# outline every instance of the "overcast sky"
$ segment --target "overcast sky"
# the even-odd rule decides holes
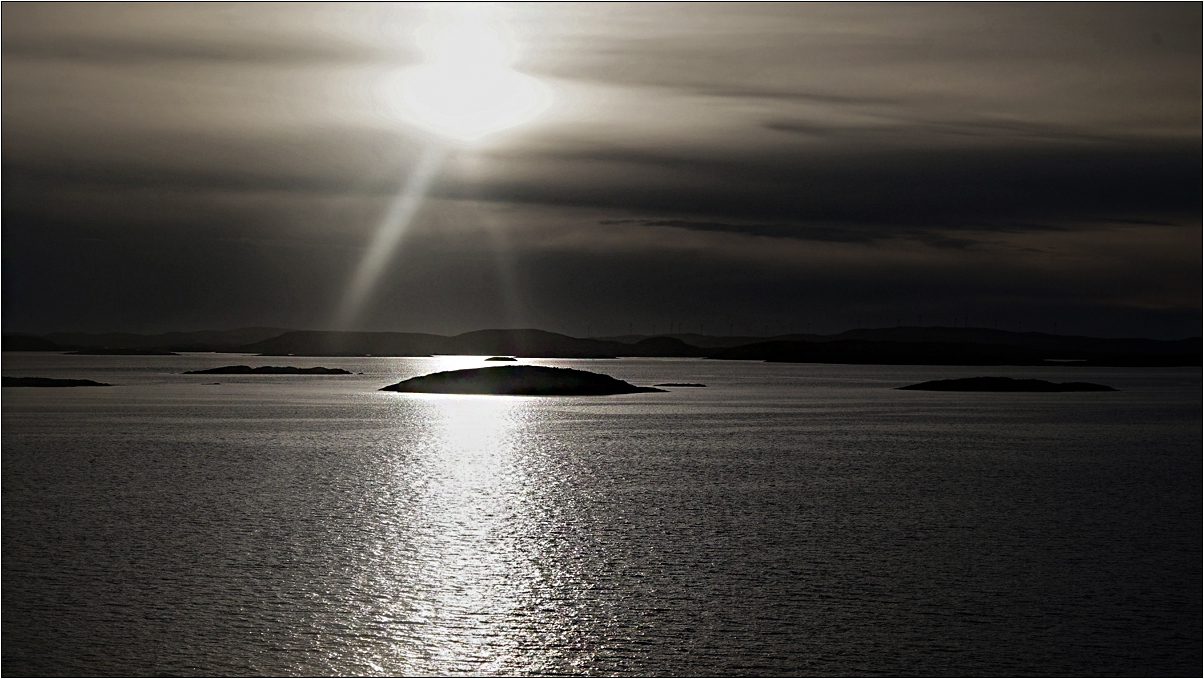
[[[581,336],[668,331],[756,334],[953,323],[1063,333],[1171,338],[1201,334],[1201,3],[935,4],[544,4],[487,6],[473,12],[510,49],[507,67],[543,92],[535,117],[475,141],[448,139],[420,124],[402,90],[411,74],[431,61],[431,36],[450,22],[451,6],[316,4],[3,3],[3,325],[5,331],[166,331],[271,326],[455,333],[491,327],[535,327]]]

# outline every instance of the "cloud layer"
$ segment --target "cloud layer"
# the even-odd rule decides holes
[[[1200,329],[1201,78],[1198,4],[1094,5],[511,5],[493,17],[520,45],[519,68],[548,82],[558,104],[538,123],[473,147],[453,149],[359,323],[366,329],[456,332],[497,325],[533,325],[574,333],[680,323],[719,330],[813,325],[812,331],[912,322],[971,322],[1107,334],[1187,336]],[[393,196],[402,190],[429,137],[406,125],[393,89],[401,72],[420,58],[418,37],[437,6],[89,5],[69,11],[50,5],[6,4],[4,11],[4,322],[6,330],[156,330],[275,324],[322,329],[336,317],[338,301]]]

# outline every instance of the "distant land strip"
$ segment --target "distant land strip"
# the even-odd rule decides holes
[[[1020,379],[1004,377],[973,377],[969,378],[938,380],[898,387],[899,390],[944,391],[965,392],[1037,392],[1041,393],[1064,392],[1086,392],[1119,391],[1113,387],[1085,382],[1073,382],[1057,383],[1036,379]]]
[[[76,355],[136,355],[159,356],[167,355],[172,356],[180,355],[176,352],[158,349],[112,348],[104,347],[102,348],[89,348],[66,352],[67,354]]]
[[[93,386],[105,387],[113,385],[85,379],[67,379],[36,377],[2,377],[0,381],[0,386],[5,387],[82,387]]]
[[[767,338],[712,336],[688,333],[652,337],[580,338],[534,329],[500,329],[476,331],[448,337],[422,333],[309,331],[263,328],[154,335],[57,333],[47,335],[7,334],[2,338],[4,351],[73,351],[110,354],[200,351],[278,356],[345,356],[422,357],[437,355],[468,355],[504,358],[612,359],[622,357],[669,357],[804,363],[904,365],[1144,367],[1202,366],[1201,339],[1161,340],[1138,338],[1099,338],[977,328],[925,327],[921,326],[853,330],[835,335],[793,334]]]
[[[212,374],[235,375],[257,375],[261,374],[278,375],[349,375],[353,373],[344,369],[319,367],[302,368],[283,366],[271,366],[251,367],[244,365],[232,365],[202,370],[186,371],[182,374]]]

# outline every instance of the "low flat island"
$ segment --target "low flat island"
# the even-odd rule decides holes
[[[1057,383],[1035,379],[1019,379],[1003,377],[975,377],[966,378],[930,381],[896,388],[902,390],[949,391],[974,392],[1074,392],[1097,391],[1118,391],[1114,388],[1093,383],[1079,382]]]
[[[517,365],[447,371],[416,377],[382,388],[381,391],[419,393],[480,394],[544,396],[603,395],[655,392],[665,391],[652,387],[640,387],[609,376],[580,370],[539,366]]]
[[[52,387],[111,386],[111,384],[97,382],[85,379],[64,379],[37,377],[2,377],[2,387]]]
[[[228,374],[232,375],[255,374],[261,374],[280,375],[285,374],[308,375],[349,375],[353,373],[343,369],[319,367],[303,368],[275,366],[265,366],[253,368],[244,365],[227,366],[203,370],[186,371],[182,374]]]

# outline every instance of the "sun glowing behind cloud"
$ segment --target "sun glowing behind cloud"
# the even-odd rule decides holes
[[[427,58],[423,64],[405,73],[399,88],[401,101],[411,122],[445,137],[460,141],[476,141],[492,133],[527,122],[546,109],[551,100],[549,90],[536,79],[513,70],[514,48],[477,6],[465,6],[451,21],[436,22],[424,28],[420,36],[420,46]]]
[[[501,32],[502,23],[488,16],[489,6],[467,4],[452,6],[455,14],[430,23],[418,32],[419,46],[426,58],[422,64],[400,75],[400,80],[390,84],[390,101],[400,100],[406,120],[435,134],[439,139],[430,140],[385,213],[346,290],[333,320],[337,328],[350,329],[377,287],[380,277],[395,255],[431,184],[436,180],[451,142],[472,143],[490,134],[526,122],[545,110],[551,102],[551,92],[542,82],[512,70],[516,50]]]

